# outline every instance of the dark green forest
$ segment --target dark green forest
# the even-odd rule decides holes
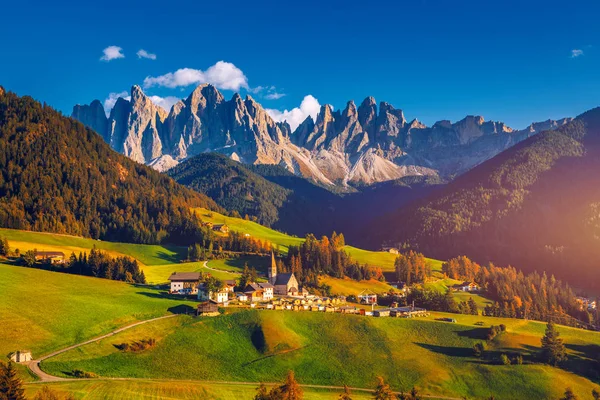
[[[242,216],[248,215],[256,218],[259,223],[270,227],[279,220],[279,210],[291,195],[291,191],[269,181],[239,163],[232,160],[223,155],[215,153],[208,153],[199,155],[185,161],[168,171],[169,175],[178,182],[201,193],[208,195],[224,208],[230,211],[236,211]]]
[[[190,207],[205,207],[217,210],[221,209],[210,199],[178,184],[170,178],[113,151],[100,136],[80,123],[26,96],[22,98],[9,92],[0,95],[0,227],[69,234],[108,240],[151,244],[165,242],[187,244],[201,239],[196,216],[190,212]]]

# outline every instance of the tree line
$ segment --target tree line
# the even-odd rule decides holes
[[[381,268],[370,266],[366,264],[362,265],[356,261],[344,250],[345,240],[343,234],[332,233],[331,237],[323,236],[319,240],[312,234],[306,235],[305,241],[299,246],[289,245],[287,256],[278,263],[278,270],[282,272],[293,272],[298,280],[303,284],[314,287],[319,287],[318,275],[323,274],[338,278],[348,277],[355,280],[367,280],[372,279],[385,280]]]
[[[486,296],[494,301],[494,305],[488,305],[484,310],[484,315],[500,317],[531,319],[546,321],[552,319],[566,325],[578,325],[580,321],[589,324],[594,323],[594,317],[588,310],[584,310],[578,302],[573,290],[568,284],[556,279],[553,275],[548,277],[545,273],[541,274],[534,272],[527,275],[512,267],[498,267],[490,263],[488,266],[481,266],[464,255],[450,260],[442,265],[442,270],[449,278],[477,282],[486,292]]]
[[[89,276],[133,283],[146,284],[146,279],[144,273],[140,268],[137,260],[126,256],[112,257],[107,253],[97,249],[95,247],[90,250],[89,256],[87,252],[80,252],[78,256],[73,252],[64,265],[55,265],[51,264],[45,267],[54,271],[63,272],[79,275]],[[29,250],[21,256],[21,264],[28,267],[34,267],[37,263],[35,257],[35,250]]]

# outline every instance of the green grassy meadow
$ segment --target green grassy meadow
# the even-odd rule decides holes
[[[346,384],[357,387],[372,387],[377,375],[383,375],[395,389],[407,391],[415,384],[425,394],[456,397],[483,398],[492,394],[501,399],[558,398],[568,385],[578,393],[589,394],[596,384],[584,377],[561,369],[535,364],[503,366],[473,357],[472,346],[481,340],[482,328],[474,323],[484,321],[485,325],[505,323],[509,329],[491,344],[489,351],[494,354],[502,352],[523,353],[527,361],[537,349],[545,324],[527,321],[452,315],[460,323],[454,324],[434,321],[445,314],[435,314],[429,318],[404,319],[378,318],[308,312],[240,311],[216,318],[195,318],[182,316],[177,320],[158,321],[154,327],[140,326],[111,338],[62,354],[43,363],[42,368],[58,376],[77,367],[107,377],[194,379],[216,381],[276,382],[282,380],[289,369],[294,370],[299,382],[307,384],[340,385]],[[600,342],[600,334],[560,326],[561,334],[569,345],[587,346]],[[136,354],[119,352],[113,344],[147,337],[156,337],[158,342],[155,348]],[[572,349],[573,369],[585,364],[584,356]]]
[[[187,256],[187,249],[183,247],[164,245],[148,245],[108,242],[73,236],[67,235],[8,229],[0,228],[0,236],[7,238],[12,249],[18,248],[22,252],[35,248],[41,251],[48,251],[52,250],[63,251],[68,257],[69,253],[69,248],[73,248],[73,251],[88,251],[94,247],[118,255],[126,255],[134,258],[144,265],[158,265],[170,263],[178,263]]]
[[[33,351],[34,357],[107,333],[116,328],[142,320],[169,314],[169,309],[183,305],[194,306],[194,303],[176,299],[166,299],[161,297],[158,291],[121,282],[0,264],[0,286],[2,290],[0,305],[0,354],[7,354],[15,350],[26,349]]]
[[[256,393],[256,385],[234,385],[227,383],[176,382],[167,380],[139,380],[133,381],[95,380],[93,381],[65,382],[45,384],[60,394],[72,394],[76,399],[97,400],[145,400],[149,399],[216,400],[251,400]],[[337,400],[341,391],[310,388],[303,388],[305,399],[310,400]],[[41,384],[27,384],[26,389],[26,395],[32,397],[45,385]],[[372,394],[356,392],[352,394],[352,398],[358,400],[372,399]]]

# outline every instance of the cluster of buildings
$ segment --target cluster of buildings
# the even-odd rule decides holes
[[[467,281],[462,283],[455,286],[454,287],[455,290],[465,292],[478,292],[482,289],[481,288],[478,284],[474,282],[469,282]]]
[[[579,305],[581,310],[595,311],[596,310],[598,305],[596,300],[591,299],[586,297],[577,297],[576,299]]]
[[[274,255],[272,253],[271,265],[268,271],[268,282],[250,282],[243,288],[236,291],[237,284],[235,280],[230,280],[224,281],[223,287],[217,290],[213,290],[201,281],[201,272],[175,272],[169,277],[171,294],[188,295],[197,295],[198,299],[202,301],[211,301],[217,304],[228,305],[229,301],[234,300],[253,303],[260,302],[269,302],[276,297],[306,298],[310,295],[307,289],[300,286],[298,280],[293,273],[278,273]]]
[[[202,225],[208,227],[212,230],[218,232],[226,234],[229,232],[229,227],[225,224],[214,224],[211,222],[203,222]]]
[[[36,262],[51,264],[64,264],[66,260],[64,253],[59,251],[35,251],[34,254]]]

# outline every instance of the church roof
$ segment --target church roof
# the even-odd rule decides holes
[[[293,276],[295,280],[295,277],[293,273],[281,273],[276,276],[276,280],[274,284],[275,285],[287,285]]]

